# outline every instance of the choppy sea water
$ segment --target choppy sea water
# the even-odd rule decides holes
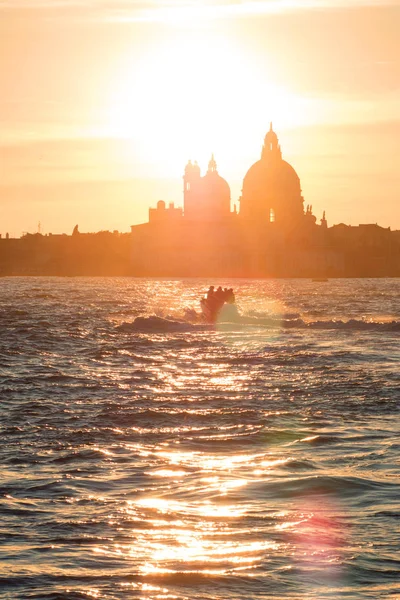
[[[400,366],[400,280],[289,280],[175,281],[120,278],[4,278],[0,279],[0,597],[10,599],[172,599],[237,600],[247,599],[400,598]],[[242,323],[207,326],[195,321],[199,298],[210,283],[235,288]]]

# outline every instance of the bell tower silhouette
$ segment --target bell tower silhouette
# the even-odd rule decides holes
[[[211,158],[208,165],[208,173],[218,172],[217,171],[217,164],[214,157],[214,154],[212,154]]]
[[[187,165],[186,165],[183,178],[184,184],[184,214],[186,217],[190,217],[195,209],[195,205],[197,193],[198,184],[200,180],[200,168],[195,160],[193,165],[190,159]]]
[[[270,128],[265,137],[264,141],[264,145],[262,149],[262,160],[281,160],[282,158],[281,148],[280,147],[277,134],[273,131],[272,121],[270,124]]]

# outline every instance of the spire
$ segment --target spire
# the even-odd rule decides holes
[[[278,160],[282,159],[282,156],[277,134],[273,131],[273,124],[271,120],[270,124],[270,128],[265,137],[264,141],[264,145],[262,151],[262,159],[271,159]]]
[[[217,164],[214,157],[214,154],[212,154],[211,159],[209,162],[208,167],[208,172],[216,172],[217,170]]]

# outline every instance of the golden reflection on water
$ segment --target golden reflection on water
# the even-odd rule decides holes
[[[293,458],[289,457],[288,457],[283,459],[268,460],[262,461],[259,466],[263,468],[264,469],[271,469],[278,466],[283,465],[287,463]]]
[[[319,435],[314,435],[312,436],[308,436],[297,441],[302,442],[308,442],[313,441],[317,439],[318,439]]]
[[[125,502],[118,511],[125,522],[127,518],[134,523],[141,522],[146,526],[142,529],[134,529],[135,544],[113,544],[95,548],[94,552],[111,556],[130,558],[138,562],[138,572],[143,576],[168,574],[180,572],[220,575],[239,570],[249,572],[259,563],[266,552],[278,549],[278,544],[268,540],[254,539],[257,534],[252,535],[252,530],[246,529],[246,539],[238,539],[237,529],[231,527],[232,520],[238,520],[246,515],[246,507],[237,503],[220,504],[210,500],[198,501],[187,501],[149,496]],[[220,497],[230,490],[245,486],[247,481],[236,479],[221,482],[218,476],[202,478],[215,485]],[[238,455],[233,462],[239,464],[243,462],[244,456]]]
[[[100,598],[100,590],[93,588],[84,593],[91,598]]]
[[[174,594],[169,593],[168,588],[142,582],[131,582],[127,583],[120,583],[122,589],[127,590],[138,591],[146,595],[139,598],[142,600],[147,599],[145,600],[150,600],[154,599],[161,600],[184,600],[185,596],[178,596]]]
[[[218,456],[214,454],[206,454],[199,452],[162,450],[157,452],[158,457],[165,459],[172,465],[184,465],[190,467],[197,467],[204,471],[222,471],[225,473],[233,471],[238,466],[251,464],[258,458],[265,454],[255,454],[251,455],[247,454],[226,455]]]
[[[186,472],[182,470],[164,469],[157,469],[159,470],[154,470],[150,472],[152,476],[158,477],[171,478],[178,478],[183,477],[188,474]]]
[[[153,509],[162,514],[187,514],[206,517],[230,518],[242,516],[245,512],[244,508],[237,505],[224,505],[214,504],[208,500],[201,502],[191,503],[150,497],[138,500],[135,502],[129,502],[129,506],[131,510],[135,510],[133,505],[149,509]]]
[[[246,488],[253,484],[267,485],[294,456],[288,452],[292,442],[285,441],[286,450],[269,447],[268,451],[228,454],[172,449],[168,446],[128,445],[142,456],[149,457],[153,465],[145,474],[154,479],[153,494],[129,500],[119,507],[118,512],[123,522],[132,522],[132,543],[100,545],[93,550],[97,553],[132,560],[139,575],[145,577],[169,575],[178,573],[212,575],[220,576],[239,571],[245,577],[254,577],[269,556],[290,555],[294,565],[307,569],[312,568],[340,579],[341,543],[332,520],[322,515],[331,514],[334,507],[325,505],[323,499],[310,498],[308,503],[294,503],[290,510],[268,514],[272,524],[270,532],[254,530],[247,522],[253,512],[262,510],[262,498],[246,501]],[[144,596],[154,598],[171,597],[165,589],[139,588]],[[221,427],[221,436],[240,435],[236,426],[231,433],[228,428]],[[296,441],[309,442],[318,436],[299,436]],[[118,525],[118,515],[113,522]]]
[[[98,547],[94,549],[96,553],[140,559],[139,572],[143,575],[173,573],[178,572],[222,574],[240,569],[250,569],[259,562],[265,552],[277,548],[278,544],[265,540],[250,540],[242,541],[232,538],[232,532],[227,525],[226,518],[240,518],[244,513],[244,509],[236,505],[220,506],[207,502],[193,504],[151,497],[129,502],[122,511],[126,517],[144,517],[150,527],[135,532],[135,545],[114,544],[107,547]],[[143,509],[148,513],[142,514]]]
[[[208,376],[204,379],[204,370],[194,371],[187,374],[180,371],[174,371],[170,373],[164,374],[160,371],[158,375],[162,378],[165,384],[172,388],[176,388],[188,390],[201,387],[203,389],[213,389],[223,388],[224,391],[237,391],[245,385],[248,381],[248,375],[226,375],[226,366],[210,367],[210,364],[200,364],[198,365],[200,369],[206,369]],[[193,357],[188,357],[189,361]]]
[[[267,550],[276,549],[277,545],[266,541],[258,541],[243,543],[226,540],[220,541],[205,538],[201,532],[188,531],[172,532],[174,539],[170,544],[160,542],[151,544],[151,556],[140,568],[141,574],[174,572],[178,571],[223,574],[227,572],[245,568],[250,568],[259,561],[262,554]]]

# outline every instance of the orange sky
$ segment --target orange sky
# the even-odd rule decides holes
[[[128,231],[131,224],[146,221],[148,207],[161,198],[182,204],[182,170],[188,158],[197,159],[205,170],[211,151],[215,153],[220,174],[230,182],[234,204],[240,195],[241,183],[248,168],[259,158],[263,138],[272,119],[279,136],[284,158],[294,166],[300,177],[306,204],[311,204],[318,219],[326,209],[329,225],[341,222],[353,224],[369,222],[400,229],[400,11],[398,0],[283,0],[228,2],[184,2],[121,0],[0,0],[0,232],[18,236],[24,231],[36,232],[40,221],[42,232],[71,232],[77,222],[81,231],[113,230]]]

